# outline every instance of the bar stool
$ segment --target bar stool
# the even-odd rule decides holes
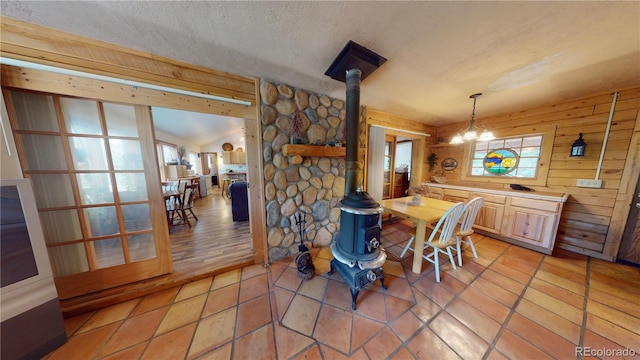
[[[225,191],[227,195],[227,199],[229,196],[229,186],[234,183],[238,181],[239,181],[239,179],[226,177],[222,182],[222,189],[221,193],[222,197],[225,197]]]
[[[226,191],[228,197],[229,195],[229,185],[231,185],[231,179],[224,178],[223,180],[222,178],[222,183],[220,186],[222,187],[222,191],[221,193],[222,197],[225,197],[224,194]]]

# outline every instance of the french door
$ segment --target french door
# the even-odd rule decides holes
[[[4,89],[4,95],[24,176],[32,181],[39,214],[59,296],[64,299],[172,272],[170,248],[155,151],[150,108],[142,105],[126,105],[43,93]]]

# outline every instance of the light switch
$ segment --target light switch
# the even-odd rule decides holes
[[[593,188],[602,188],[602,180],[590,179],[578,179],[577,182],[576,186],[578,187]]]

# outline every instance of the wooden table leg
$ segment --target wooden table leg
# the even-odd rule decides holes
[[[412,271],[415,273],[420,274],[421,272],[421,268],[423,251],[424,243],[426,232],[426,221],[419,221],[416,225],[416,233],[414,241],[414,255]]]

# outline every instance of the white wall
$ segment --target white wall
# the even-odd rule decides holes
[[[411,167],[412,149],[412,145],[413,145],[411,141],[407,141],[405,142],[399,142],[396,144],[395,157],[395,167],[397,168],[407,165],[409,170],[409,174],[411,174]]]

